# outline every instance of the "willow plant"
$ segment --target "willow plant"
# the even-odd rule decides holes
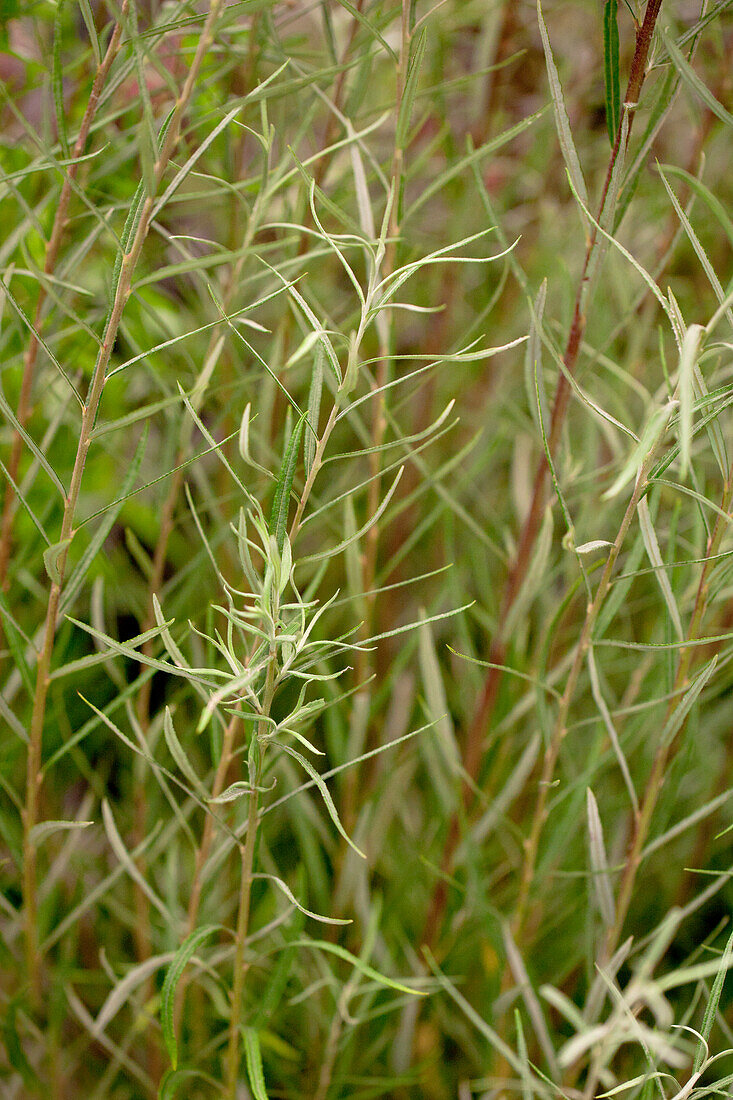
[[[9,1097],[339,1099],[692,1099],[731,1093],[730,926],[731,446],[730,2],[674,0],[441,0],[211,0],[61,0],[0,10],[0,470],[3,478],[0,528],[0,974],[0,1092]]]

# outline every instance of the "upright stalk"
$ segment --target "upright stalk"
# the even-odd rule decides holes
[[[379,353],[372,390],[371,409],[371,449],[368,462],[370,477],[367,493],[367,517],[371,520],[377,513],[380,503],[382,482],[381,471],[381,450],[387,426],[385,385],[388,383],[393,339],[391,312],[378,318],[377,329]],[[402,0],[400,50],[396,74],[395,105],[395,143],[393,152],[391,178],[393,197],[388,233],[381,274],[385,279],[394,271],[400,226],[401,193],[404,173],[404,150],[400,138],[400,117],[411,42],[410,19],[411,0]],[[375,580],[380,531],[378,522],[372,522],[366,532],[361,562],[361,584],[364,595],[364,620],[361,630],[362,638],[368,638],[372,632],[376,606]],[[350,831],[355,824],[358,777],[357,769],[351,767],[345,776],[342,811],[346,830]],[[356,684],[362,684],[370,679],[372,672],[372,652],[367,646],[357,650],[355,665]],[[357,693],[355,705],[359,705]]]
[[[196,853],[194,871],[186,919],[186,938],[194,931],[198,920],[203,884],[203,871],[211,852],[216,822],[213,813],[208,811],[205,818],[201,842]],[[210,799],[215,802],[223,790],[228,769],[232,759],[236,733],[241,725],[240,717],[236,715],[230,719],[224,733],[221,754],[217,767]],[[174,1008],[175,1029],[179,1028],[184,996],[186,988],[186,972],[184,971],[176,988]]]
[[[684,729],[684,722],[673,740],[662,743],[657,748],[641,805],[633,817],[629,851],[626,859],[616,902],[614,923],[608,930],[600,965],[606,965],[613,954],[620,939],[632,897],[637,874],[651,822],[663,785],[669,759],[675,753]],[[716,516],[715,524],[708,540],[706,558],[702,569],[687,637],[688,643],[699,639],[709,600],[710,575],[724,535],[729,523],[729,515],[733,501],[733,464],[724,483],[720,509]],[[679,700],[679,695],[686,687],[695,650],[689,643],[680,650],[673,688],[666,710],[664,724],[670,719]]]
[[[124,0],[107,49],[97,69],[85,111],[62,186],[44,259],[44,274],[49,277],[54,273],[67,223],[68,212],[74,184],[78,173],[79,165],[98,106],[101,92],[113,62],[119,50],[122,27],[129,5],[129,0]],[[12,547],[13,524],[17,503],[14,485],[18,483],[18,475],[23,448],[23,439],[20,431],[17,427],[13,433],[11,451],[8,461],[8,474],[0,526],[0,587],[7,590],[8,580],[7,574]],[[46,285],[41,281],[38,285],[32,328],[24,357],[21,388],[16,417],[20,428],[25,428],[29,419],[36,364],[40,344],[39,337],[43,322],[43,310],[47,297]]]
[[[262,758],[258,750],[256,772],[249,796],[247,827],[244,843],[241,847],[241,874],[235,946],[235,953],[229,1034],[226,1068],[226,1094],[229,1100],[236,1100],[241,1048],[240,1026],[245,978],[249,964],[246,955],[246,939],[248,934],[252,879],[258,820],[258,793],[262,772]],[[277,653],[274,645],[270,651],[261,717],[256,736],[266,734],[274,691]]]
[[[590,231],[580,279],[577,286],[572,320],[563,358],[564,370],[559,373],[552,409],[548,445],[550,456],[555,457],[568,409],[571,388],[568,376],[575,373],[587,319],[583,308],[590,263],[597,241],[597,230],[594,224]],[[504,622],[520,591],[529,565],[545,504],[545,489],[548,472],[547,457],[543,451],[536,469],[531,504],[520,535],[517,552],[510,568],[504,588],[498,622]],[[493,713],[502,679],[501,668],[492,667],[487,674],[468,733],[463,765],[475,782],[481,764],[484,733]],[[637,26],[636,44],[624,101],[625,112],[628,116],[627,143],[629,138],[644,78],[652,37],[662,0],[649,0],[642,24]],[[602,221],[612,178],[621,149],[623,128],[620,123],[610,158],[595,222]],[[504,665],[506,658],[506,643],[499,628],[491,646],[489,660],[492,665]]]
[[[615,565],[647,483],[647,477],[654,458],[653,452],[645,461],[640,471],[616,537],[610,551],[594,597],[588,607],[564,691],[560,701],[552,734],[544,755],[542,770],[529,834],[524,843],[524,855],[518,896],[512,922],[512,932],[515,939],[520,936],[524,926],[530,890],[533,880],[540,838],[548,813],[548,800],[558,758],[567,733],[568,716],[577,685],[592,639],[593,630],[610,585]]]
[[[395,116],[395,142],[391,174],[394,197],[390,217],[389,238],[385,251],[381,277],[386,278],[394,271],[400,226],[400,199],[404,170],[404,149],[399,139],[399,124],[411,41],[410,22],[410,0],[402,0],[401,27],[401,45],[396,77]],[[384,388],[388,380],[393,328],[391,321],[382,315],[385,324],[378,326],[379,354],[373,386],[370,467],[370,479],[367,501],[367,515],[371,517],[375,515],[379,506],[381,493],[381,448],[386,430],[386,400]],[[366,612],[363,634],[369,636],[374,615],[376,596],[374,584],[379,537],[379,525],[373,522],[365,537],[362,571],[362,589],[365,594]],[[359,682],[369,676],[370,652],[366,649],[358,651],[356,675]]]
[[[462,789],[462,812],[472,806],[483,758],[486,730],[490,724],[497,701],[507,658],[506,642],[500,624],[489,648],[488,670],[465,736],[463,764],[467,777]],[[594,224],[589,234],[580,278],[577,286],[572,320],[563,357],[563,369],[559,374],[552,407],[547,446],[551,459],[556,455],[569,405],[570,389],[569,377],[575,373],[586,325],[584,306],[590,263],[597,241],[597,230]],[[549,469],[547,456],[544,450],[536,466],[530,507],[519,536],[516,553],[508,571],[500,603],[499,624],[504,623],[520,592],[528,570],[545,506],[547,477]],[[622,114],[628,116],[626,142],[629,138],[645,74],[649,51],[662,0],[648,0],[643,22],[637,25],[635,49],[631,65]],[[422,937],[423,942],[433,947],[440,930],[447,901],[446,875],[450,872],[460,838],[460,814],[457,810],[451,817],[441,860],[442,875],[435,886]],[[609,162],[596,218],[599,223],[604,214],[612,178],[621,150],[623,126],[619,124]]]
[[[25,944],[27,973],[33,1001],[39,1004],[41,991],[37,920],[37,884],[36,853],[32,832],[38,821],[41,784],[42,737],[59,605],[85,465],[91,442],[91,435],[105,384],[107,369],[124,309],[131,292],[132,278],[146,238],[155,203],[155,196],[179,137],[182,117],[190,101],[203,60],[213,41],[214,27],[224,0],[213,0],[184,86],[176,102],[162,147],[153,169],[153,188],[144,200],[139,222],[128,251],[123,257],[113,302],[95,364],[83,412],[79,440],[68,493],[65,503],[56,561],[56,577],[51,586],[46,613],[42,647],[38,660],[27,756],[26,797],[23,815],[23,891],[25,915]]]

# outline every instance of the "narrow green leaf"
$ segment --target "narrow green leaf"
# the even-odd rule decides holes
[[[270,791],[274,788],[275,782],[268,787],[258,786],[254,788],[248,781],[235,781],[223,791],[220,795],[215,798],[207,798],[209,805],[216,805],[225,804],[237,800],[242,797],[249,796],[255,791],[260,792]]]
[[[291,947],[308,947],[317,948],[340,958],[348,962],[364,976],[371,979],[388,988],[415,996],[427,996],[425,992],[405,985],[390,978],[374,969],[350,952],[336,944],[319,940],[304,939],[294,941],[286,946]]]
[[[78,0],[81,13],[89,36],[90,42],[96,65],[99,66],[102,59],[102,55],[93,14],[91,8],[89,0]]]
[[[138,127],[137,134],[137,148],[142,177],[144,183],[146,195],[150,197],[154,196],[156,189],[155,169],[156,157],[156,152],[151,142],[150,129],[144,118]]]
[[[338,62],[338,53],[337,42],[331,14],[328,3],[321,0],[320,8],[324,31],[324,35],[331,63],[335,66]]]
[[[410,123],[422,62],[424,57],[427,38],[427,31],[424,26],[418,34],[412,45],[403,94],[401,99],[396,131],[396,147],[404,150],[408,140]]]
[[[660,745],[666,745],[670,743],[684,723],[691,708],[716,669],[718,658],[716,654],[703,668],[691,686],[686,692],[670,717],[660,735]]]
[[[517,1049],[521,1067],[522,1093],[523,1100],[532,1100],[533,1093],[526,1041],[519,1009],[515,1008],[514,1012],[517,1037]]]
[[[18,1032],[16,1021],[21,1000],[19,996],[15,996],[5,1007],[1,1026],[7,1059],[14,1070],[19,1073],[28,1089],[33,1093],[42,1092],[42,1087],[38,1077],[28,1060],[23,1049]]]
[[[126,644],[120,643],[112,637],[82,621],[67,615],[68,621],[90,634],[102,643],[104,647],[137,663],[142,663],[165,673],[182,676],[196,683],[205,675],[222,674],[216,670],[205,670],[197,669],[195,673],[179,669],[168,663],[148,656],[134,647],[143,646],[145,642],[160,635],[160,629],[156,627],[132,638]],[[109,660],[110,653],[101,651],[57,667],[51,674],[51,680],[61,679]]]
[[[286,883],[276,875],[265,873],[255,873],[252,877],[255,879],[263,879],[274,882],[277,887],[281,890],[292,904],[305,916],[307,916],[321,923],[332,925],[348,925],[352,923],[352,919],[326,917],[310,910],[302,905]]]
[[[35,514],[22,490],[13,479],[10,474],[4,463],[0,459],[0,468],[11,486],[16,496],[24,508],[47,546],[50,546],[50,541],[39,519]]]
[[[707,1056],[707,1044],[717,1012],[726,975],[731,963],[731,957],[733,953],[733,933],[731,933],[726,945],[721,961],[720,968],[716,975],[705,1011],[700,1033],[701,1040],[696,1053],[693,1068],[693,1073],[699,1072]]]
[[[25,653],[27,641],[11,613],[5,593],[0,590],[0,615],[2,619],[4,636],[9,647],[16,667],[20,673],[23,683],[30,698],[34,696],[35,684],[26,660]]]
[[[142,179],[134,193],[120,239],[120,245],[113,269],[109,299],[109,308],[111,309],[117,291],[123,260],[135,235],[142,214],[146,193],[146,184]]]
[[[68,579],[65,585],[61,603],[61,613],[65,612],[71,604],[114,525],[124,502],[136,479],[142,463],[147,444],[150,424],[146,424],[132,459],[126,470],[120,497],[104,510],[102,520]]]
[[[672,405],[654,409],[648,420],[639,442],[635,445],[617,477],[611,486],[602,495],[602,500],[608,500],[617,495],[638,472],[646,458],[655,451],[660,440],[667,429]]]
[[[7,419],[19,433],[33,454],[50,478],[65,501],[66,491],[60,479],[44,455],[27,432],[20,424],[3,394],[0,391],[0,409]]]
[[[318,437],[319,418],[323,380],[323,365],[325,352],[322,344],[319,340],[316,350],[308,400],[306,431],[304,439],[304,465],[306,477],[308,477],[312,468],[315,455]]]
[[[726,444],[720,422],[719,413],[715,410],[702,420],[707,435],[721,475],[725,480],[727,476],[730,463],[728,457]],[[696,396],[707,403],[709,391],[698,362],[693,369]]]
[[[601,915],[606,927],[612,927],[615,919],[615,909],[604,840],[602,824],[596,799],[589,786],[586,791],[586,803],[590,861],[596,898]]]
[[[26,314],[18,301],[13,294],[8,284],[10,276],[6,275],[5,280],[0,280],[0,284],[4,296],[11,305],[25,327],[31,332],[54,366],[69,387],[77,401],[82,412],[84,411],[84,403],[72,379],[59,360],[41,333]],[[48,463],[42,457],[26,432],[19,424],[4,399],[0,405],[8,418],[39,460],[45,469],[49,469]],[[45,288],[48,292],[48,283]]]
[[[209,1075],[199,1070],[189,1067],[184,1068],[167,1070],[160,1082],[158,1094],[158,1100],[172,1100],[179,1092],[181,1085],[192,1078],[197,1078],[207,1083],[215,1092],[219,1091],[219,1083]]]
[[[418,210],[429,201],[437,193],[441,192],[452,179],[462,175],[466,168],[488,157],[513,140],[530,127],[545,114],[548,106],[543,106],[540,110],[524,119],[477,149],[471,146],[465,156],[449,164],[445,171],[437,175],[421,190],[411,206],[407,207],[401,223],[403,229],[407,220],[415,216]]]
[[[655,571],[656,578],[661,590],[677,635],[681,641],[684,637],[684,632],[678,608],[667,575],[649,509],[648,499],[645,495],[638,503],[637,512],[640,527],[646,550],[651,564]]]
[[[208,793],[185,753],[176,734],[169,707],[166,706],[164,714],[164,734],[166,742],[173,758],[182,773],[198,793],[205,798],[209,797]]]
[[[668,28],[661,27],[661,34],[670,57],[682,80],[694,94],[696,94],[713,114],[727,125],[733,128],[733,117],[717,99],[697,75],[673,39]]]
[[[365,854],[359,849],[347,834],[341,822],[333,800],[323,779],[310,762],[296,750],[287,744],[280,742],[278,747],[297,761],[310,777],[317,787],[329,814],[339,833],[359,856],[366,858]]]
[[[138,147],[140,154],[142,172],[148,195],[153,195],[155,188],[155,176],[154,167],[158,152],[153,112],[146,72],[146,58],[138,29],[137,14],[137,5],[133,2],[126,11],[130,23],[129,34],[132,45],[138,85],[138,93],[142,102],[143,116],[138,135]]]
[[[219,135],[243,108],[241,102],[229,112],[206,137],[203,141],[181,167],[161,197],[156,201],[153,211],[152,218],[156,217],[193,169],[197,162]],[[272,74],[273,79],[286,65],[282,65],[278,72]]]
[[[680,479],[685,480],[689,469],[693,423],[694,375],[699,356],[701,341],[704,335],[704,327],[692,323],[688,328],[683,339],[679,362],[679,395],[680,405],[679,428],[680,452]]]
[[[264,1075],[259,1039],[259,1033],[254,1028],[246,1027],[242,1030],[248,1079],[254,1100],[268,1100]]]
[[[306,413],[299,419],[294,427],[284,454],[273,501],[270,519],[270,531],[275,536],[278,549],[282,553],[285,538],[292,486],[297,462],[300,441],[306,417]]]
[[[733,311],[727,303],[727,297],[718,277],[715,266],[709,258],[690,221],[666,178],[662,168],[658,165],[659,172],[666,190],[687,236],[723,309],[731,327],[733,327]]]
[[[547,279],[544,279],[531,306],[530,331],[525,351],[524,377],[528,403],[538,427],[542,424],[549,425],[550,416],[544,382],[544,376],[542,366],[542,343],[543,317],[547,291]]]
[[[295,948],[291,943],[287,943],[280,953],[276,963],[270,975],[268,983],[255,1008],[253,1018],[255,1025],[263,1025],[272,1020],[285,992],[289,980],[294,973]],[[294,934],[296,939],[303,931],[304,917],[302,913],[296,912],[293,919],[296,925]]]
[[[546,569],[552,548],[553,532],[553,518],[551,505],[547,504],[530,563],[514,603],[505,621],[504,628],[507,637],[511,637],[513,632],[546,582]]]
[[[178,1047],[174,1027],[174,1004],[176,987],[186,966],[198,948],[215,932],[224,930],[222,925],[215,924],[205,926],[196,930],[181,944],[166,973],[161,994],[161,1023],[164,1041],[173,1069],[177,1069],[178,1057]]]
[[[94,821],[50,820],[46,820],[34,826],[30,833],[31,842],[37,847],[41,843],[49,836],[58,831],[67,831],[79,829],[84,829],[94,824]]]
[[[461,772],[461,759],[456,740],[454,726],[451,719],[441,670],[430,627],[422,622],[419,628],[418,651],[419,665],[426,699],[428,716],[434,724],[436,737],[422,739],[419,749],[425,758],[425,765],[446,814],[451,814],[456,802],[456,778]]]
[[[158,895],[150,881],[145,878],[130,852],[126,847],[117,827],[109,802],[105,797],[101,803],[102,817],[106,834],[112,850],[130,877],[148,897],[160,914],[167,926],[171,925],[173,921],[172,914],[164,902]]]
[[[673,164],[664,164],[659,166],[666,176],[676,177],[684,181],[687,186],[708,208],[726,235],[731,246],[733,246],[733,221],[720,200],[701,180],[684,169]]]
[[[51,545],[44,550],[43,557],[45,567],[48,575],[52,582],[56,584],[61,584],[62,580],[60,569],[62,560],[67,552],[72,540],[72,536]]]
[[[338,0],[338,3],[343,7],[378,40],[384,49],[392,59],[396,65],[398,62],[398,57],[396,53],[381,33],[375,23],[362,13],[361,8],[356,6],[348,0]]]
[[[634,812],[638,814],[639,808],[637,795],[626,759],[624,755],[612,717],[604,698],[594,654],[593,647],[589,646],[587,654],[587,660],[592,693],[604,722],[623,776]]]
[[[544,50],[557,133],[563,157],[572,182],[584,206],[588,205],[587,191],[572,134],[558,74],[554,59],[547,29],[542,12],[541,0],[537,0],[537,10],[540,33]]]
[[[604,7],[603,20],[604,55],[604,69],[606,116],[609,138],[612,148],[615,143],[620,117],[621,101],[619,70],[618,0],[606,0]]]
[[[97,1014],[91,1033],[97,1038],[103,1035],[112,1021],[124,1006],[129,1004],[134,993],[142,984],[164,964],[169,964],[174,953],[170,951],[163,954],[151,956],[129,969],[123,977],[115,984]]]
[[[54,29],[52,53],[52,86],[58,136],[64,158],[69,159],[70,151],[66,122],[66,115],[64,103],[61,52],[61,47],[63,32],[63,11],[66,0],[57,0],[54,24]]]
[[[339,554],[355,541],[359,540],[371,527],[378,523],[390,502],[404,471],[404,467],[400,467],[394,480],[376,512],[365,523],[359,530],[353,533],[333,548],[309,555],[301,559],[302,562],[315,562],[328,557],[332,557]]]
[[[487,1022],[484,1018],[459,991],[456,986],[440,969],[429,947],[424,946],[423,953],[430,968],[440,984],[460,1008],[467,1018],[487,1040],[490,1044],[508,1063],[516,1072],[519,1077],[522,1073],[521,1062],[513,1050]]]

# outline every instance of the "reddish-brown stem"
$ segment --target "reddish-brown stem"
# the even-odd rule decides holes
[[[546,485],[549,469],[547,455],[544,450],[536,467],[531,504],[520,534],[516,554],[508,572],[502,596],[498,628],[490,647],[489,660],[492,666],[505,665],[506,640],[502,635],[502,626],[520,591],[529,566],[546,501]],[[554,398],[547,444],[549,455],[554,458],[561,438],[570,398],[569,376],[574,375],[586,326],[586,317],[583,309],[590,263],[597,242],[597,230],[594,225],[589,234],[581,275],[577,286],[573,315]],[[497,703],[503,675],[501,667],[492,667],[487,672],[472,718],[465,736],[463,760],[468,779],[463,788],[463,803],[467,806],[473,801],[473,785],[478,781],[483,760],[485,735]],[[637,26],[635,48],[624,103],[628,120],[626,135],[628,141],[645,74],[650,45],[662,0],[649,0],[642,23]],[[445,881],[436,884],[422,941],[433,947],[441,926],[447,897]],[[598,207],[597,222],[603,216],[614,171],[621,149],[623,127],[619,124]],[[450,822],[441,866],[448,872],[457,843],[458,821],[456,812]]]

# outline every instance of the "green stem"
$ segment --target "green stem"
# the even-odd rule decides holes
[[[258,804],[257,794],[254,790],[249,797],[249,809],[245,842],[241,849],[241,878],[236,936],[236,941],[229,1038],[227,1057],[227,1088],[226,1093],[230,1100],[237,1100],[237,1091],[240,1056],[240,1023],[245,979],[248,966],[245,947],[249,921],[252,876],[256,836]]]
[[[196,928],[200,907],[203,884],[203,871],[210,855],[217,819],[209,806],[206,812],[201,842],[196,852],[193,878],[187,913],[186,928],[186,937],[190,936]],[[224,731],[221,754],[217,766],[211,792],[211,801],[215,801],[223,791],[228,769],[233,757],[236,733],[241,723],[240,715],[234,715]],[[187,984],[186,979],[187,975],[185,970],[176,988],[174,1007],[175,1031],[179,1030],[184,997]]]
[[[240,1058],[240,1027],[245,979],[249,964],[246,955],[246,941],[248,933],[250,909],[252,876],[256,843],[258,819],[258,793],[262,772],[262,757],[258,754],[256,773],[250,780],[252,787],[249,797],[248,818],[244,844],[241,848],[241,875],[235,946],[235,953],[228,1049],[226,1061],[226,1094],[229,1100],[237,1100],[237,1092]],[[261,716],[256,736],[265,735],[274,693],[277,652],[274,644],[270,650]],[[274,617],[277,622],[277,608]]]

